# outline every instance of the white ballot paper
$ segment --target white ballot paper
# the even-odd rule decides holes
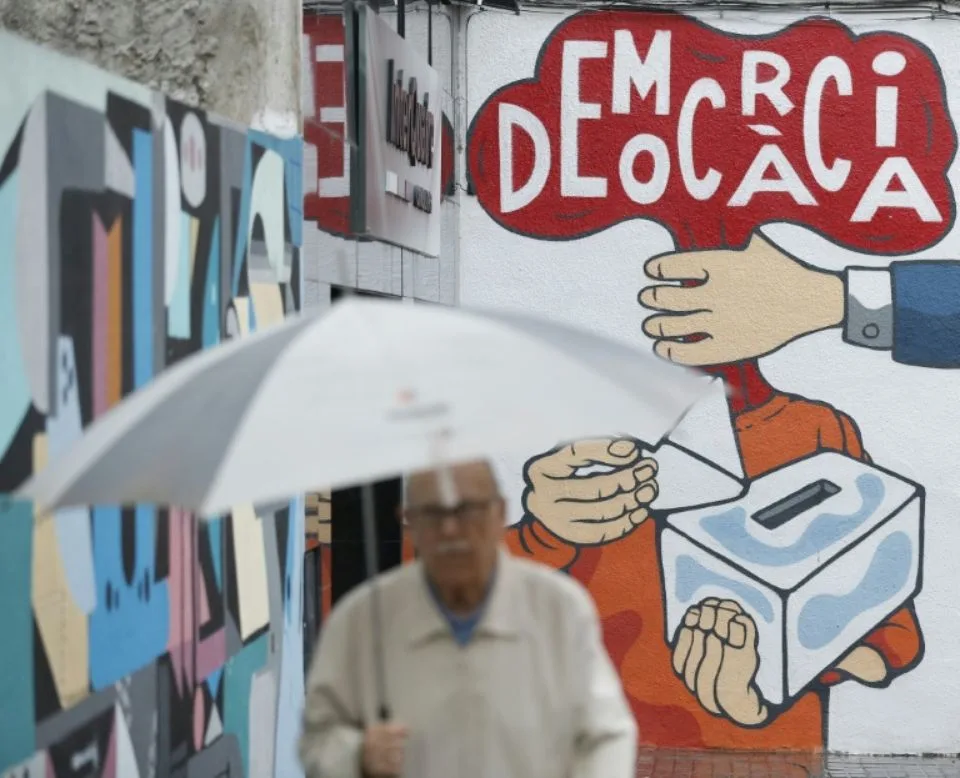
[[[658,463],[658,496],[651,506],[657,511],[675,511],[707,506],[735,499],[745,491],[745,482],[722,379],[704,375],[703,380],[710,384],[708,391],[696,405],[692,407],[668,436],[660,441],[640,441],[643,456],[654,458]],[[491,458],[508,508],[507,524],[513,524],[524,517],[523,501],[525,463],[531,455],[538,456],[550,451],[558,442],[546,442],[541,452],[522,454],[501,452]],[[574,477],[615,470],[607,465],[596,464],[576,469]],[[631,437],[631,430],[607,431],[607,437]],[[604,436],[602,430],[596,437]]]
[[[660,511],[672,511],[725,502],[737,498],[745,489],[745,480],[722,379],[712,377],[710,392],[686,414],[677,426],[660,445],[653,448],[644,447],[644,452],[658,461],[659,468],[657,478],[659,493],[651,508]]]
[[[726,502],[740,496],[745,490],[745,480],[722,379],[706,377],[712,386],[704,398],[688,411],[671,433],[659,444],[642,443],[643,455],[657,460],[658,466],[657,481],[660,492],[650,507],[657,511],[676,511]],[[614,471],[612,467],[604,465],[592,465],[577,469],[575,476]]]

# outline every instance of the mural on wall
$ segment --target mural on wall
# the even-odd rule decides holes
[[[0,493],[9,492],[78,437],[83,428],[158,373],[191,353],[277,322],[300,305],[301,151],[299,139],[283,140],[238,127],[98,70],[0,33],[3,58],[24,77],[0,95],[0,281]],[[35,516],[30,503],[0,500],[0,596],[7,619],[0,654],[0,774],[142,778],[165,776],[295,776],[301,774],[294,747],[303,692],[302,594],[303,500],[235,508],[230,515],[208,522],[179,510],[101,506]]]
[[[492,93],[475,114],[468,137],[468,171],[481,208],[502,228],[547,242],[581,239],[631,219],[653,220],[668,229],[676,250],[662,256],[638,256],[651,283],[638,294],[646,311],[643,329],[662,358],[700,367],[722,381],[704,407],[695,407],[663,445],[623,437],[575,442],[531,457],[524,468],[523,519],[508,534],[512,550],[568,571],[590,588],[603,618],[607,646],[622,675],[645,744],[670,747],[819,748],[825,746],[830,689],[845,682],[883,688],[921,662],[925,646],[913,603],[922,586],[924,489],[868,456],[856,421],[830,404],[784,392],[767,382],[756,361],[805,334],[841,326],[848,344],[890,351],[897,362],[930,367],[960,366],[960,265],[952,262],[894,260],[936,245],[954,225],[955,205],[947,174],[958,146],[940,71],[932,54],[917,40],[887,32],[857,35],[837,21],[811,17],[767,36],[748,36],[719,31],[685,15],[636,12],[583,12],[564,19],[544,42],[533,73]],[[764,224],[790,223],[817,233],[842,249],[887,258],[889,267],[823,272],[790,255],[761,232]],[[677,479],[677,466],[698,468],[696,478]],[[723,415],[727,438],[705,419]]]

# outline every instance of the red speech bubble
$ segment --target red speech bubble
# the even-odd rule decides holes
[[[666,13],[587,11],[571,16],[555,29],[541,50],[533,79],[511,83],[490,96],[474,117],[468,136],[468,167],[474,189],[485,212],[507,229],[541,239],[575,239],[632,218],[652,219],[670,229],[678,248],[741,247],[758,226],[772,222],[793,222],[817,230],[838,244],[864,252],[891,255],[921,250],[940,240],[954,223],[955,205],[947,176],[957,143],[938,66],[930,51],[913,39],[887,32],[858,36],[833,19],[810,18],[768,36],[743,36],[718,31],[686,16]]]

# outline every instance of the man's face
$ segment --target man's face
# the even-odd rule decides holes
[[[412,475],[409,481],[406,517],[416,546],[428,575],[437,586],[486,585],[494,567],[505,524],[504,504],[488,463],[481,462],[455,466],[443,473],[433,471]],[[453,489],[444,489],[444,477]]]

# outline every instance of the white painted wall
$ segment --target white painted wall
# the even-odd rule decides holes
[[[924,485],[927,490],[926,537],[922,592],[915,602],[927,652],[921,664],[882,691],[847,682],[831,692],[829,748],[855,752],[960,752],[960,621],[958,617],[956,551],[960,544],[960,490],[956,475],[960,457],[960,372],[898,366],[887,352],[874,352],[844,344],[837,329],[796,341],[762,362],[763,372],[777,388],[828,402],[850,414],[858,422],[867,449],[876,462]],[[582,240],[546,242],[521,237],[496,225],[472,196],[459,199],[460,300],[464,304],[519,308],[581,325],[631,343],[646,343],[640,324],[647,314],[636,304],[637,291],[646,284],[642,265],[649,256],[673,249],[667,230],[643,220],[623,223]],[[532,77],[540,47],[564,15],[533,10],[518,18],[504,13],[473,13],[463,26],[464,94],[468,122],[488,95],[511,81]],[[951,20],[905,19],[891,12],[853,15],[839,18],[857,33],[891,29],[925,43],[940,62],[952,116],[960,116],[960,24]],[[852,264],[879,266],[884,260],[842,250],[804,228],[770,224],[763,232],[795,255],[834,271]],[[772,10],[760,13],[701,13],[697,17],[718,29],[747,34],[769,34],[802,17]],[[514,522],[520,517],[522,457],[498,462]],[[955,227],[938,246],[917,256],[960,259],[960,228]],[[955,192],[960,185],[960,166],[955,161],[949,176]],[[554,442],[543,441],[544,451]]]

